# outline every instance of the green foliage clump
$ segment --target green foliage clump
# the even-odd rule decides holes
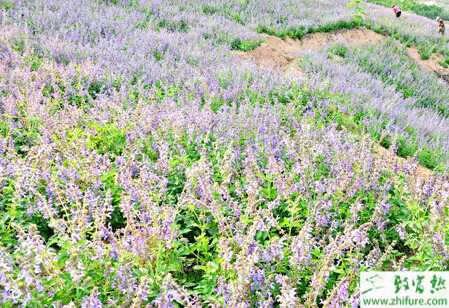
[[[202,12],[207,15],[213,15],[219,12],[219,9],[216,7],[212,5],[208,4],[204,4],[202,7]]]
[[[438,63],[444,68],[449,68],[449,57],[447,57],[445,58]]]
[[[16,188],[16,184],[12,178],[3,183],[0,189],[0,241],[3,247],[7,247],[10,248],[18,245],[17,231],[14,226],[20,225],[26,229],[32,225],[36,226],[37,230],[44,240],[47,243],[54,234],[54,230],[49,225],[49,221],[38,212],[30,211],[30,207],[32,207],[34,203],[33,198],[27,197],[20,198],[18,199],[15,194]],[[45,191],[45,184],[42,180],[38,188],[41,193]]]
[[[314,33],[325,32],[333,32],[341,30],[349,30],[359,28],[363,26],[363,22],[358,19],[354,19],[349,21],[342,20],[313,27],[308,27],[302,26],[285,29],[280,30],[269,26],[260,25],[256,28],[257,32],[277,36],[281,38],[287,38],[302,39],[305,35]]]
[[[154,146],[155,142],[154,137],[150,135],[145,139],[142,142],[142,151],[145,156],[149,159],[154,162],[158,160],[159,156],[159,154],[157,150],[156,150]]]
[[[182,270],[176,273],[177,279],[185,285],[189,285],[204,298],[216,300],[215,288],[217,287],[218,279],[223,273],[223,269],[220,268],[220,261],[218,253],[219,230],[217,220],[206,208],[196,207],[192,204],[182,208],[176,216],[176,226],[185,241],[178,246],[177,253],[182,261]]]
[[[26,58],[26,62],[30,65],[30,70],[33,71],[37,71],[43,63],[43,58],[40,56],[36,54],[34,54]]]
[[[16,38],[15,38],[12,43],[12,46],[11,46],[13,50],[20,54],[22,54],[25,52],[26,46],[26,42],[24,38],[20,37]]]
[[[235,38],[231,43],[231,49],[233,50],[237,50],[247,52],[255,49],[261,45],[263,41],[261,40],[243,40],[239,38]]]
[[[0,0],[0,10],[4,10],[6,11],[11,10],[15,8],[15,5],[13,1],[9,0]]]
[[[139,29],[143,30],[148,28],[153,20],[154,16],[153,15],[153,11],[149,8],[144,8],[142,11],[144,18],[136,23],[136,28]]]
[[[7,122],[3,121],[0,121],[0,136],[3,136],[1,137],[6,138],[9,134],[10,130],[10,126]]]
[[[332,47],[328,49],[329,54],[338,56],[343,58],[346,57],[346,56],[348,52],[348,48],[344,45],[339,44],[339,45],[332,46]]]
[[[427,148],[422,148],[418,153],[418,160],[421,165],[431,170],[436,170],[437,168],[438,170],[441,165],[442,160],[444,160],[444,155],[448,155],[447,154],[440,153],[434,150]]]
[[[109,155],[110,158],[115,158],[123,154],[127,144],[126,139],[126,130],[119,128],[113,124],[107,124],[103,125],[95,124],[93,126],[96,132],[95,134],[90,136],[88,144],[90,148],[95,149],[99,154],[104,155]]]
[[[110,5],[118,5],[120,1],[121,0],[100,0],[104,3]]]
[[[115,170],[111,170],[111,171],[103,173],[101,176],[101,181],[103,185],[103,190],[105,194],[109,194],[112,200],[113,211],[108,219],[108,223],[111,227],[113,231],[126,227],[126,219],[120,207],[121,198],[121,194],[124,189],[118,185],[117,178],[117,173]]]
[[[417,144],[412,140],[408,140],[404,137],[400,137],[397,143],[397,152],[398,156],[405,158],[415,156],[416,152],[417,152],[418,148]]]
[[[157,23],[157,27],[166,29],[171,32],[181,32],[186,33],[189,31],[189,27],[188,23],[184,20],[175,21],[171,20],[163,19]]]
[[[160,51],[157,50],[153,52],[154,59],[157,61],[159,61],[163,60],[164,56],[164,53]]]
[[[38,141],[41,136],[40,132],[41,122],[39,118],[35,117],[25,117],[22,122],[21,126],[17,127],[11,131],[11,135],[15,149],[20,156],[26,156],[31,147],[35,145]],[[8,127],[6,125],[2,128],[7,132],[8,131]]]
[[[93,80],[89,85],[87,90],[88,92],[88,93],[92,99],[96,99],[97,98],[99,94],[103,93],[105,88],[106,88],[105,84],[101,81],[97,80]]]
[[[432,54],[436,52],[436,48],[435,45],[431,44],[422,44],[418,46],[418,53],[419,53],[422,60],[429,60],[432,55]]]
[[[82,78],[80,79],[76,79],[66,82],[46,83],[42,88],[42,96],[49,98],[55,98],[57,93],[62,99],[52,101],[57,104],[55,106],[55,112],[63,109],[65,104],[78,107],[86,110],[92,107],[93,101],[97,99],[99,95],[103,94],[109,86],[107,85],[105,81],[96,79],[92,80],[87,80]],[[112,88],[117,90],[120,87],[119,80],[113,81]],[[40,63],[33,62],[32,65],[37,65]]]

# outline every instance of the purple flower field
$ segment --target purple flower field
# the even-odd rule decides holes
[[[360,50],[348,47],[343,58],[325,48],[298,61],[305,75],[301,80],[242,60],[236,53],[261,45],[265,36],[257,32],[259,25],[277,29],[317,27],[351,21],[353,12],[344,0],[221,1],[135,0],[0,0],[0,306],[10,307],[358,307],[360,271],[385,270],[449,271],[449,131],[446,111],[449,93],[444,82],[429,73],[411,70],[394,49],[395,43]],[[415,19],[408,16],[406,25],[390,24],[383,8],[369,5],[370,22],[407,34]],[[431,41],[433,34],[418,26],[415,43]],[[447,42],[442,38],[437,45],[443,48]]]

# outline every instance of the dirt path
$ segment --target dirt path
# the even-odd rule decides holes
[[[439,54],[434,54],[427,60],[422,60],[416,48],[412,47],[407,49],[408,56],[414,60],[421,68],[430,72],[434,72],[435,73],[441,78],[447,81],[448,81],[449,73],[449,68],[445,68],[443,67],[439,64],[443,59],[443,57]]]

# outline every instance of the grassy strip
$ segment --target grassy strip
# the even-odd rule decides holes
[[[256,28],[257,32],[275,36],[282,38],[287,38],[287,37],[295,39],[302,39],[305,35],[310,34],[322,32],[328,33],[329,32],[334,32],[340,30],[347,30],[359,28],[363,26],[363,22],[353,19],[355,20],[345,21],[344,20],[333,23],[326,24],[315,27],[307,27],[301,26],[297,27],[293,27],[282,30],[278,30],[273,27],[261,25]]]

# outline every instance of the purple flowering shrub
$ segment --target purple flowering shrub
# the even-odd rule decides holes
[[[417,269],[445,270],[449,269],[448,174],[415,177],[418,163],[411,159],[403,161],[376,154],[377,144],[368,135],[344,124],[345,107],[340,101],[353,100],[355,106],[363,104],[357,94],[372,95],[380,107],[383,96],[374,96],[383,84],[350,66],[331,66],[327,76],[317,69],[316,80],[307,80],[307,84],[236,60],[230,53],[229,47],[203,35],[205,31],[222,27],[229,37],[258,38],[251,29],[238,36],[236,31],[247,27],[231,22],[227,13],[208,14],[183,1],[62,1],[15,1],[1,22],[0,45],[0,303],[5,306],[151,306],[162,307],[187,306],[321,306],[358,305],[358,272],[369,270]],[[344,81],[355,83],[336,74],[335,89],[322,87],[331,73],[344,68],[351,74],[364,78],[368,91],[359,86],[346,91]],[[256,15],[243,15],[242,22],[251,25]],[[444,126],[429,122],[444,133]]]
[[[385,45],[368,49],[362,49],[360,48],[349,54],[350,61],[354,61],[359,64],[361,68],[379,78],[385,83],[393,85],[399,93],[402,93],[404,97],[414,97],[416,100],[416,107],[421,108],[426,108],[438,112],[442,117],[447,118],[449,114],[449,107],[446,102],[449,97],[449,93],[446,83],[433,74],[421,70],[416,63],[409,59],[406,52],[398,45],[388,41]],[[377,57],[372,56],[374,53]]]
[[[446,110],[447,105],[442,99],[447,91],[443,83],[434,77],[419,71],[412,64],[413,71],[404,69],[408,63],[395,58],[382,66],[382,62],[388,52],[391,59],[394,55],[385,48],[381,50],[362,49],[352,52],[343,45],[345,52],[344,57],[335,58],[333,48],[329,49],[330,55],[326,52],[312,54],[305,57],[301,64],[306,73],[310,75],[313,88],[339,93],[349,98],[349,100],[335,100],[342,106],[343,110],[358,117],[367,131],[387,148],[394,144],[399,154],[406,147],[403,143],[404,139],[416,149],[404,157],[418,155],[418,148],[422,149],[423,153],[431,149],[435,158],[428,164],[434,168],[440,164],[443,169],[447,168],[447,154],[449,147],[447,119],[436,112],[431,108]],[[417,75],[428,79],[429,83],[414,82]],[[433,85],[431,92],[428,87]],[[429,108],[423,108],[425,103]]]
[[[349,20],[352,16],[352,11],[347,9],[347,1],[334,1],[324,0],[317,3],[300,2],[289,0],[274,1],[272,0],[261,2],[252,0],[248,1],[241,1],[235,0],[223,2],[213,2],[201,0],[187,1],[172,0],[167,2],[184,10],[195,14],[200,13],[207,16],[210,15],[214,17],[221,16],[231,21],[245,26],[251,29],[255,29],[262,24],[266,26],[273,26],[280,29],[296,26],[303,26],[308,27],[317,26],[334,22],[341,20]]]

